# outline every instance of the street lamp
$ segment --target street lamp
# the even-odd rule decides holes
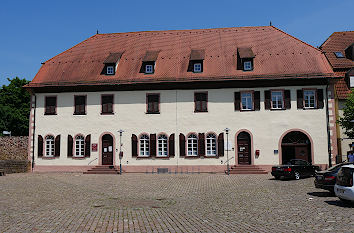
[[[228,152],[229,150],[228,145],[229,147],[228,139],[228,135],[230,130],[229,128],[225,128],[227,140],[226,150],[227,148],[226,152],[227,158],[227,175],[231,174],[230,173],[229,164]]]
[[[122,133],[125,132],[121,129],[117,132],[119,132],[120,138],[120,143],[119,158],[119,164],[120,162],[119,167],[120,165],[119,173],[121,176],[122,172],[122,165],[121,161],[123,156],[122,147]]]

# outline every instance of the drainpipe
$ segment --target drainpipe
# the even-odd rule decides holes
[[[36,117],[35,119],[36,115],[36,97],[35,93],[33,93],[34,99],[34,104],[33,121],[33,131],[32,138],[33,138],[32,142],[33,140],[32,149],[33,147],[32,152],[32,173],[34,169],[35,159],[35,131]],[[31,104],[32,106],[32,101]]]
[[[329,108],[328,103],[329,99],[328,92],[329,83],[329,79],[327,77],[326,92],[326,113],[327,129],[328,145],[328,151],[329,167],[333,166],[332,165],[331,150],[330,130],[329,117]]]

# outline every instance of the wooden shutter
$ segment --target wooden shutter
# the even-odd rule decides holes
[[[150,156],[156,156],[156,134],[150,134]]]
[[[203,133],[199,133],[198,138],[198,156],[204,156],[205,154],[205,134]]]
[[[131,138],[132,148],[132,157],[137,157],[138,155],[137,148],[138,140],[136,135],[134,134],[133,133]]]
[[[175,155],[175,142],[174,144],[175,138],[175,134],[171,134],[169,137],[168,146],[169,144],[169,149],[168,153],[169,151],[169,156],[172,157]]]
[[[68,143],[67,147],[68,145],[67,152],[67,157],[72,157],[73,155],[73,137],[70,135],[68,135]]]
[[[264,92],[265,94],[265,98],[264,102],[265,106],[265,109],[270,109],[271,107],[271,93],[269,90]]]
[[[297,109],[303,109],[303,90],[297,90]]]
[[[260,91],[255,91],[254,94],[254,110],[256,110],[256,111],[260,110]]]
[[[240,111],[240,102],[241,104],[240,96],[240,92],[235,92],[234,95],[234,101],[235,111]]]
[[[86,136],[85,139],[85,157],[90,157],[91,141],[91,136],[90,134]]]
[[[60,155],[60,135],[57,135],[55,138],[55,157],[59,157]]]
[[[218,156],[224,156],[224,133],[220,133],[218,136]]]
[[[321,109],[324,108],[324,102],[323,89],[317,89],[317,100],[318,98],[317,104],[317,108]]]
[[[184,155],[186,154],[185,147],[185,136],[181,133],[180,132],[179,139],[179,144],[180,142],[179,146],[180,152],[180,157],[186,156]]]
[[[43,157],[43,137],[40,135],[38,135],[38,157]]]
[[[284,90],[284,101],[285,109],[291,109],[291,95],[290,90]]]

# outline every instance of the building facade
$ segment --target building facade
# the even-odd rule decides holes
[[[118,166],[121,162],[124,172],[150,172],[160,168],[166,168],[172,172],[223,172],[227,163],[233,166],[256,166],[267,171],[275,164],[284,163],[293,158],[299,158],[326,168],[335,158],[336,141],[330,141],[336,128],[329,124],[335,120],[331,112],[334,107],[334,91],[331,81],[334,75],[330,65],[321,51],[271,26],[265,27],[228,28],[217,29],[98,34],[45,62],[32,82],[26,86],[32,93],[29,157],[34,161],[36,171],[86,171],[94,166],[107,165]],[[119,129],[123,131],[120,137]]]

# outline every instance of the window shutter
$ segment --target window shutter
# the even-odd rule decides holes
[[[323,89],[317,89],[317,97],[318,99],[317,104],[317,108],[321,109],[324,108],[324,102]]]
[[[256,110],[256,111],[260,110],[260,91],[255,91],[254,94],[254,110]]]
[[[175,142],[174,144],[175,138],[175,134],[171,134],[169,137],[169,143],[168,141],[169,145],[169,156],[172,157],[175,155]]]
[[[264,92],[265,94],[265,98],[264,102],[265,106],[265,109],[270,109],[271,107],[271,99],[270,101],[271,97],[271,93],[269,90]]]
[[[150,156],[156,156],[156,134],[150,134]]]
[[[284,90],[284,99],[285,109],[291,109],[291,97],[290,90]]]
[[[236,92],[234,93],[235,97],[234,96],[235,100],[234,103],[235,107],[235,111],[239,111],[240,109],[240,92]]]
[[[136,157],[138,156],[137,149],[137,144],[138,140],[136,135],[134,134],[133,133],[131,138],[132,148],[132,157]]]
[[[85,139],[85,157],[90,157],[91,141],[91,136],[90,134],[86,136]]]
[[[297,90],[297,109],[303,109],[303,90]]]
[[[181,157],[185,156],[186,152],[185,154],[186,150],[185,152],[185,137],[181,132],[179,136],[180,148],[179,147],[180,151],[180,157]]]
[[[55,138],[55,157],[59,157],[60,155],[60,135],[57,135]]]
[[[43,137],[40,135],[38,135],[38,157],[42,157],[43,155]]]
[[[224,156],[224,133],[220,133],[218,137],[218,156]]]
[[[205,137],[204,133],[199,133],[198,138],[198,156],[204,156],[205,154]]]
[[[68,148],[67,148],[68,150],[67,157],[72,157],[73,155],[73,137],[70,135],[68,135]]]

